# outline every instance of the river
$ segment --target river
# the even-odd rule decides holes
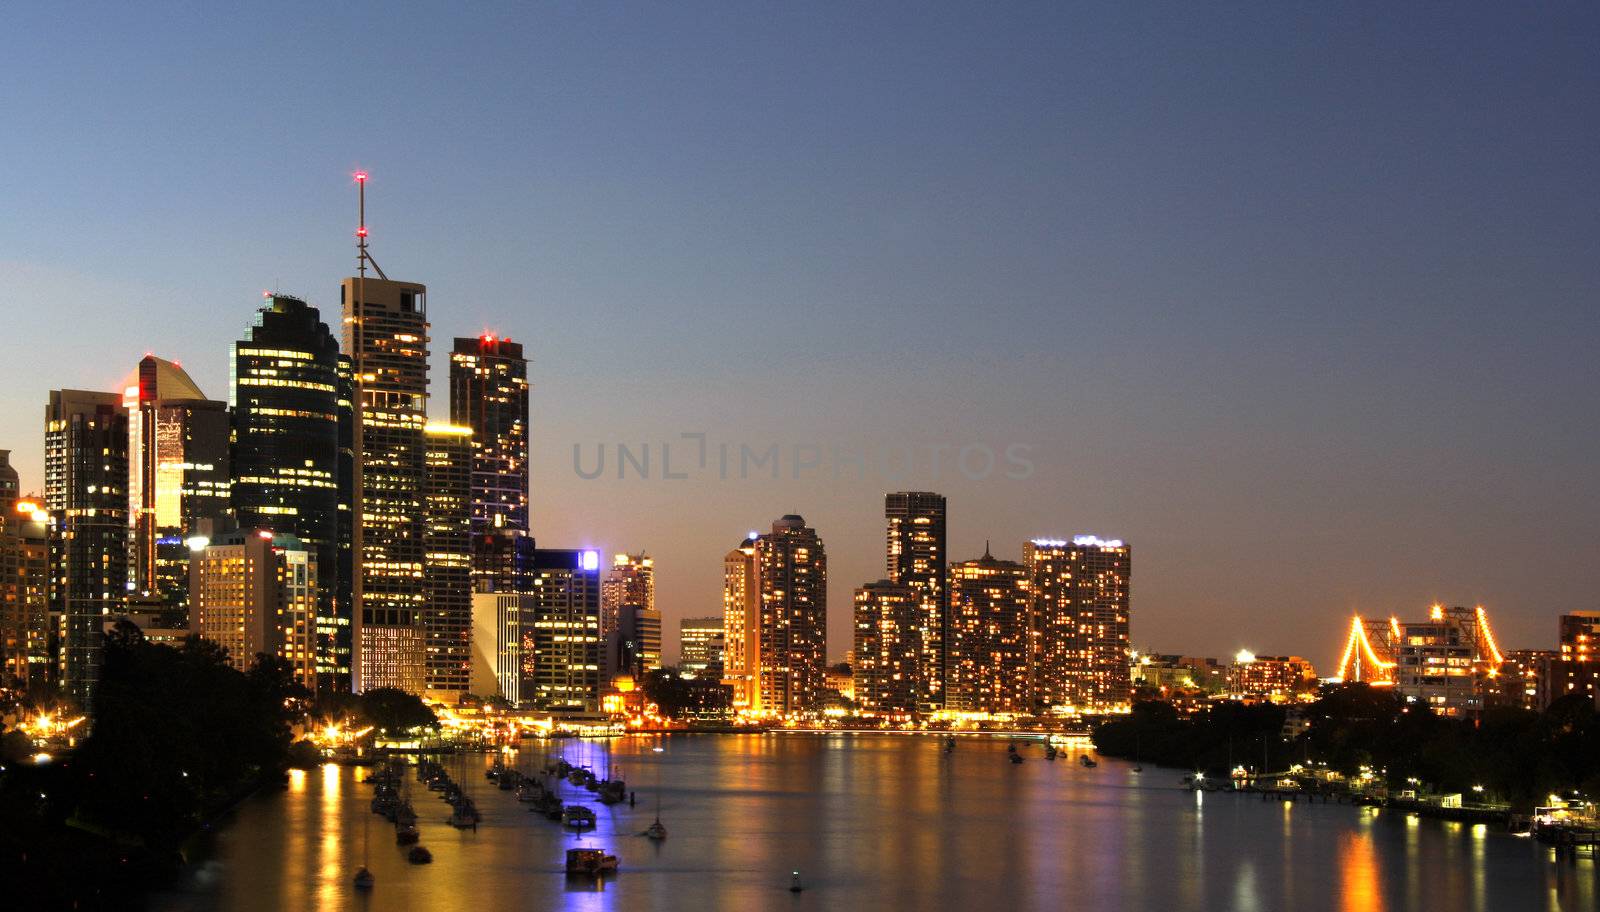
[[[1181,772],[1103,760],[1093,769],[1072,761],[1082,749],[1048,763],[1037,745],[1024,748],[1024,763],[1007,763],[1004,742],[966,738],[948,755],[934,737],[772,734],[640,736],[611,740],[533,742],[507,761],[535,771],[549,754],[622,775],[637,794],[637,806],[603,807],[589,792],[563,784],[564,797],[589,803],[600,817],[598,830],[578,839],[485,781],[486,754],[448,757],[453,776],[469,788],[485,818],[475,833],[447,826],[448,807],[408,776],[431,866],[408,865],[388,823],[370,812],[366,771],[332,766],[293,774],[288,790],[253,797],[217,828],[181,889],[156,897],[160,911],[219,909],[273,912],[312,910],[830,910],[834,909],[1025,910],[1413,910],[1592,910],[1600,907],[1600,881],[1593,860],[1559,860],[1537,842],[1473,826],[1341,805],[1267,802],[1245,795],[1191,793],[1179,786]],[[600,884],[569,880],[562,872],[564,849],[579,844],[605,847],[620,857],[621,871]],[[655,816],[657,797],[670,836],[659,844],[638,835]],[[377,878],[370,895],[354,891],[351,877],[364,858]],[[788,891],[795,870],[806,890]]]

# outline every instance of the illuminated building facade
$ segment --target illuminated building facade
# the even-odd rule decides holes
[[[723,683],[732,689],[734,710],[755,713],[765,712],[760,684],[762,610],[759,549],[759,536],[752,531],[740,545],[724,555],[723,594],[724,662]]]
[[[615,555],[602,583],[601,608],[601,628],[607,644],[608,674],[627,674],[641,680],[645,672],[661,667],[661,616],[655,605],[654,560],[643,553],[635,555],[622,553]]]
[[[455,338],[450,360],[450,422],[473,430],[474,450],[471,478],[472,534],[479,536],[504,530],[529,530],[529,388],[522,344],[490,334],[474,338]]]
[[[426,685],[426,634],[422,623],[426,599],[425,558],[425,437],[429,340],[425,285],[355,276],[342,281],[343,351],[350,357],[354,382],[354,476],[351,494],[354,616],[356,637],[355,689],[359,692],[386,686],[421,695]]]
[[[681,619],[679,625],[679,669],[682,676],[699,680],[719,681],[723,677],[725,644],[724,631],[724,618],[716,617]]]
[[[885,511],[887,531],[887,581],[909,587],[916,593],[918,606],[916,616],[900,637],[903,647],[911,651],[905,662],[915,691],[917,708],[928,710],[942,706],[947,673],[946,652],[949,635],[946,533],[946,497],[933,492],[898,492],[885,495]]]
[[[1227,670],[1227,687],[1230,694],[1240,699],[1276,702],[1285,702],[1313,689],[1316,684],[1316,675],[1311,661],[1297,656],[1257,656],[1247,651],[1241,651]]]
[[[774,522],[770,533],[759,538],[757,551],[761,600],[758,636],[760,640],[758,675],[762,706],[776,713],[790,713],[818,709],[825,689],[827,596],[827,560],[822,540],[800,515],[789,514]]]
[[[128,564],[130,596],[162,612],[170,625],[187,622],[188,550],[185,540],[228,517],[230,502],[230,422],[227,403],[208,400],[179,364],[146,355],[125,387],[123,399],[129,418],[129,480],[130,552]]]
[[[430,424],[425,427],[425,559],[426,600],[422,623],[426,639],[426,691],[436,698],[453,700],[468,692],[471,662],[472,606],[472,552],[469,520],[471,509],[471,473],[474,443],[471,429],[457,425]]]
[[[50,519],[41,502],[19,496],[18,475],[9,462],[9,451],[0,450],[0,688],[24,688],[50,679],[49,656]]]
[[[1559,619],[1558,653],[1555,661],[1550,663],[1546,698],[1541,702],[1544,708],[1552,701],[1572,694],[1586,694],[1600,706],[1600,612],[1585,611],[1562,614]]]
[[[923,705],[925,696],[919,627],[924,616],[924,591],[883,579],[856,589],[854,597],[854,662],[852,666],[855,700],[863,710],[882,713],[910,714]]]
[[[472,624],[469,692],[485,698],[498,697],[515,706],[522,701],[524,617],[533,618],[534,600],[532,596],[515,592],[474,592],[471,597]]]
[[[530,612],[523,612],[522,678],[521,700],[542,711],[591,712],[599,710],[604,662],[600,624],[600,554],[591,550],[537,549],[533,556]]]
[[[1026,714],[1032,711],[1029,671],[1029,616],[1032,602],[1028,569],[1020,563],[993,558],[987,547],[983,557],[952,564],[949,569],[949,615],[946,662],[945,708],[961,712]]]
[[[1497,681],[1498,687],[1491,690],[1489,697],[1503,705],[1537,711],[1547,708],[1552,697],[1551,684],[1553,665],[1558,662],[1560,653],[1554,650],[1507,650]]]
[[[1070,540],[1037,539],[1024,544],[1024,563],[1028,570],[1033,605],[1031,613],[1031,673],[1035,706],[1046,712],[1073,710],[1096,712],[1124,710],[1131,704],[1129,629],[1129,590],[1132,550],[1123,542],[1084,535]]]
[[[1453,717],[1474,717],[1482,711],[1491,678],[1497,675],[1503,662],[1482,608],[1448,607],[1434,605],[1426,621],[1390,623],[1390,653],[1393,663],[1393,682],[1397,692],[1409,702],[1425,703],[1438,714]]]
[[[315,556],[294,535],[255,529],[227,532],[192,551],[190,565],[191,631],[227,650],[230,664],[242,671],[248,670],[260,653],[284,658],[301,684],[316,689],[317,566]]]
[[[45,505],[50,515],[51,612],[61,618],[60,680],[68,694],[87,709],[98,676],[103,620],[125,606],[128,581],[128,416],[119,394],[76,390],[51,390],[46,411]]]
[[[256,313],[252,327],[231,348],[229,402],[232,414],[232,505],[239,527],[293,534],[313,555],[317,565],[318,596],[315,626],[316,678],[323,690],[347,691],[351,688],[353,636],[351,588],[349,491],[352,421],[349,361],[341,355],[338,341],[315,307],[296,297],[271,293]]]

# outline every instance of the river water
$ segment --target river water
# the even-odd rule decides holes
[[[622,776],[637,793],[637,805],[601,806],[591,793],[563,784],[564,798],[589,803],[599,816],[598,830],[579,838],[533,812],[483,778],[489,757],[472,753],[447,759],[453,776],[469,788],[485,818],[475,833],[447,826],[448,807],[408,776],[431,866],[410,866],[388,823],[370,812],[366,771],[332,766],[293,775],[288,790],[250,799],[215,833],[182,889],[156,898],[157,910],[282,910],[749,910],[916,909],[961,910],[1332,910],[1592,910],[1600,908],[1600,880],[1593,860],[1560,860],[1534,841],[1471,826],[1341,805],[1266,802],[1244,795],[1190,793],[1179,786],[1180,772],[1104,760],[1092,770],[1072,761],[1086,746],[1048,763],[1037,745],[1024,748],[1025,763],[1009,764],[1001,741],[965,739],[948,755],[937,739],[916,736],[771,734],[640,736],[611,740],[533,742],[507,760],[531,772],[553,754]],[[565,848],[576,845],[603,846],[621,858],[621,872],[600,883],[570,880],[561,872]],[[659,845],[639,835],[655,816],[657,797],[670,836]],[[378,881],[369,895],[353,891],[351,877],[364,858]],[[788,891],[793,871],[799,871],[805,892]]]

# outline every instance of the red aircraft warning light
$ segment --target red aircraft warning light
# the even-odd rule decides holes
[[[359,183],[364,183],[368,178],[368,173],[364,171],[355,171],[353,177]]]

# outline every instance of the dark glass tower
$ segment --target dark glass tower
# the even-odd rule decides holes
[[[233,347],[230,400],[233,410],[232,460],[234,476],[232,502],[240,527],[267,529],[294,535],[314,554],[319,568],[316,631],[316,662],[319,689],[346,690],[350,689],[352,628],[348,576],[341,576],[340,548],[341,428],[349,423],[347,399],[341,408],[340,346],[317,309],[296,298],[273,294],[258,312],[254,326]]]
[[[129,564],[130,598],[141,600],[164,616],[165,625],[178,628],[188,624],[189,551],[186,540],[225,521],[230,507],[230,421],[226,403],[207,399],[184,370],[177,363],[146,355],[123,394],[129,417],[129,478],[131,533]]]
[[[453,424],[471,428],[474,448],[471,483],[471,521],[473,538],[528,531],[529,479],[529,391],[523,345],[487,333],[477,338],[455,338],[450,363],[450,416]],[[479,582],[478,591],[506,591],[504,582]],[[475,562],[474,573],[480,580],[494,569],[491,563]]]
[[[916,697],[916,708],[933,709],[943,705],[946,643],[948,639],[948,589],[946,571],[946,497],[933,492],[901,492],[886,494],[885,509],[887,528],[887,580],[910,588],[915,595],[916,608],[911,629],[900,633],[898,646],[905,654],[895,659],[903,665]]]
[[[128,416],[119,394],[76,390],[56,390],[49,393],[46,420],[46,506],[51,518],[51,611],[62,617],[61,670],[65,690],[85,708],[89,708],[98,675],[103,626],[106,617],[125,606],[128,582],[129,503]]]

